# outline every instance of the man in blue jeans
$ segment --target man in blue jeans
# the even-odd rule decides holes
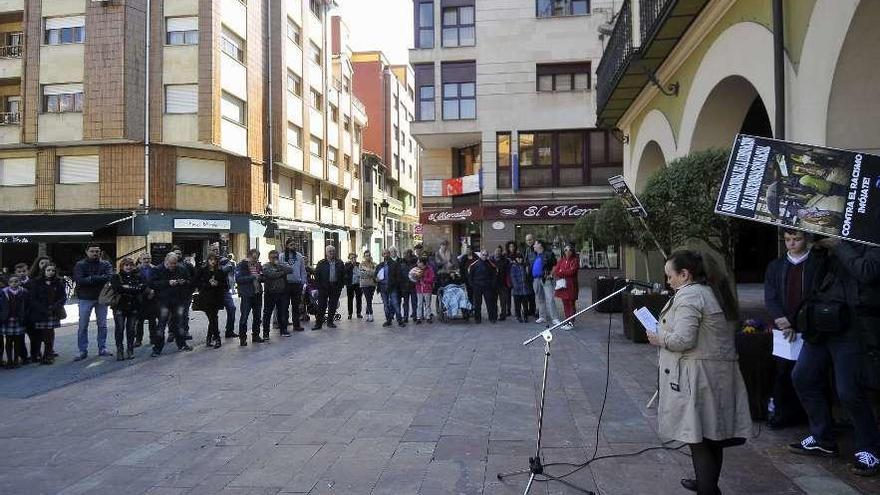
[[[401,260],[396,246],[387,250],[383,250],[383,254],[384,261],[377,266],[377,279],[380,293],[383,299],[386,320],[382,327],[391,327],[395,316],[400,327],[406,326],[401,313],[400,300],[400,296],[405,280]]]
[[[219,259],[219,266],[222,272],[226,274],[229,279],[229,289],[225,291],[224,296],[223,303],[226,314],[226,321],[225,338],[233,338],[239,336],[235,332],[235,327],[236,307],[232,295],[233,289],[235,285],[234,280],[234,274],[236,265],[229,255],[223,256],[221,254],[219,241],[211,244],[211,253],[215,254]]]
[[[79,353],[74,360],[79,361],[85,359],[88,354],[88,330],[92,309],[95,313],[98,332],[97,340],[98,344],[99,356],[113,356],[106,348],[107,334],[107,315],[108,307],[98,302],[101,291],[112,275],[113,269],[109,262],[101,260],[101,247],[96,244],[89,244],[86,250],[86,258],[76,263],[73,272],[79,311],[78,344]]]

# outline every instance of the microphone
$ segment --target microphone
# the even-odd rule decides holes
[[[651,290],[654,290],[658,284],[654,284],[642,281],[630,279],[625,279],[625,284],[635,287],[639,287]]]

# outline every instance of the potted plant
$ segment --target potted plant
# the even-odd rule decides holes
[[[772,394],[775,366],[772,355],[773,340],[771,328],[759,319],[746,319],[738,328],[736,335],[736,346],[739,357],[739,364],[748,394],[751,415],[753,420],[762,420],[767,419],[767,403]]]

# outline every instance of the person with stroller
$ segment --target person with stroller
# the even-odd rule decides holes
[[[364,260],[358,265],[359,277],[359,283],[361,292],[364,298],[366,321],[370,322],[374,321],[372,304],[373,298],[376,287],[376,266],[369,251],[363,253]]]
[[[482,320],[482,302],[485,301],[489,320],[492,323],[496,323],[498,318],[497,309],[497,291],[495,286],[497,282],[498,275],[496,265],[489,259],[487,250],[481,250],[477,261],[473,262],[468,271],[470,285],[472,289],[472,302],[474,310],[474,321],[479,324]]]
[[[325,258],[318,262],[315,268],[316,281],[319,289],[318,312],[316,316],[316,323],[312,329],[314,331],[321,330],[326,318],[328,328],[336,328],[334,321],[342,289],[344,285],[344,263],[337,258],[336,248],[331,245],[325,248]]]

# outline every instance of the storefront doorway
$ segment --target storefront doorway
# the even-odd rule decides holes
[[[216,233],[178,233],[176,232],[172,234],[172,244],[181,248],[184,258],[194,257],[196,266],[200,266],[206,258],[211,244],[220,241],[220,234]],[[243,258],[246,253],[235,253]]]

